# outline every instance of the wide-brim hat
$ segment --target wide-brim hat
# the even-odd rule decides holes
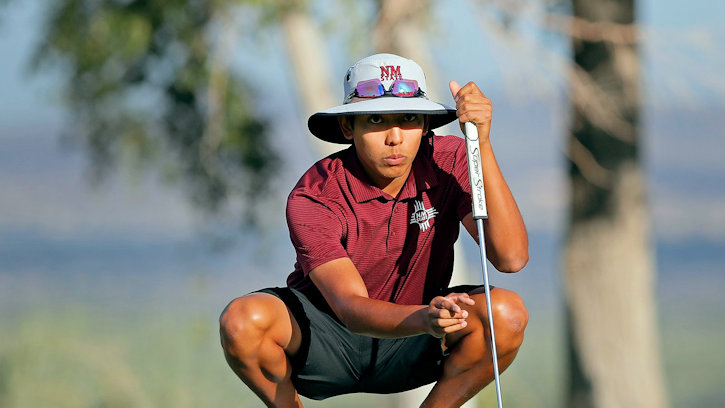
[[[430,130],[447,124],[456,119],[456,110],[446,105],[429,100],[426,95],[427,89],[424,72],[420,66],[412,60],[392,54],[377,54],[365,58],[357,62],[347,70],[344,81],[344,89],[343,104],[338,106],[315,113],[308,119],[308,127],[311,133],[320,139],[330,142],[344,144],[348,144],[352,142],[345,138],[339,126],[338,117],[350,115],[412,113],[430,115]],[[363,100],[351,99],[359,82],[374,79],[379,80],[387,91],[397,78],[417,81],[418,87],[422,91],[421,95],[414,97],[400,97],[388,95]]]

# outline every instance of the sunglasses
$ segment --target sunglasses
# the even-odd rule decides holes
[[[418,86],[417,80],[409,80],[400,78],[396,79],[389,90],[385,90],[381,80],[377,79],[366,80],[358,82],[353,92],[345,99],[348,103],[353,97],[364,98],[375,98],[387,95],[405,98],[423,96],[426,94]]]

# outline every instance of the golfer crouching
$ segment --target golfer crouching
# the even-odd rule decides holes
[[[351,147],[322,159],[305,172],[288,197],[286,217],[297,260],[284,288],[267,288],[232,300],[220,316],[221,341],[226,358],[233,371],[270,407],[302,407],[299,395],[318,400],[346,393],[396,393],[436,382],[421,407],[459,407],[494,379],[484,288],[472,285],[449,287],[460,222],[475,241],[479,237],[471,212],[471,198],[464,139],[456,136],[435,136],[432,130],[455,120],[476,123],[486,187],[485,194],[489,217],[485,222],[485,243],[490,263],[501,272],[518,272],[528,261],[528,237],[520,212],[497,164],[489,138],[492,113],[491,102],[472,81],[462,87],[452,80],[449,87],[456,103],[456,110],[427,99],[424,71],[414,61],[390,54],[379,54],[362,59],[349,68],[345,76],[343,104],[311,115],[307,126],[317,138]],[[497,287],[490,292],[499,366],[502,371],[512,363],[523,340],[528,314],[518,294]]]

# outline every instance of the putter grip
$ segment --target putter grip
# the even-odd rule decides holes
[[[476,125],[472,122],[465,122],[465,132],[467,159],[469,174],[469,178],[471,186],[472,208],[473,219],[484,219],[488,218],[486,206],[483,178],[483,173],[481,159],[478,133]]]

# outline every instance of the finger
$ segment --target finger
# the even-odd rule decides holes
[[[448,326],[442,329],[442,330],[445,334],[449,334],[460,330],[468,326],[466,321],[463,321],[458,324],[450,326]]]
[[[459,293],[457,292],[451,292],[443,298],[449,301],[451,301],[455,302],[461,299],[472,299],[468,293],[464,292]]]
[[[455,298],[450,300],[456,301],[458,303],[462,303],[470,305],[474,305],[475,303],[474,299],[470,297],[471,296],[466,293],[462,293],[458,294],[455,294]]]
[[[451,300],[447,300],[446,303],[446,310],[448,310],[451,315],[456,315],[460,314],[462,310],[460,306],[455,302]]]
[[[492,104],[483,99],[477,100],[467,100],[459,99],[456,103],[456,108],[459,112],[461,111],[474,112],[478,111],[483,112],[492,112]]]
[[[457,312],[453,310],[456,303],[442,297],[432,302],[433,309],[429,310],[429,315],[433,318],[456,318]]]
[[[455,100],[456,98],[456,97],[461,88],[461,86],[455,81],[453,80],[449,82],[449,87],[452,95]]]
[[[437,327],[442,329],[448,327],[461,324],[463,322],[465,322],[465,319],[456,318],[454,319],[438,319],[434,321],[434,323]]]
[[[492,101],[488,98],[481,94],[464,94],[463,92],[459,92],[456,101],[458,106],[465,104],[479,104],[483,105],[492,106]]]
[[[445,309],[436,309],[436,312],[432,313],[430,317],[437,318],[447,319],[458,318],[455,314],[451,313],[449,310]]]
[[[462,123],[471,122],[475,123],[480,126],[481,125],[485,125],[491,123],[492,116],[490,113],[480,112],[464,112],[460,111],[456,113],[458,118]]]
[[[480,120],[490,120],[492,116],[492,108],[490,105],[475,103],[458,103],[456,106],[456,114],[459,118],[464,115],[478,118]]]
[[[462,101],[462,100],[456,103],[456,108],[458,112],[470,112],[474,113],[479,112],[486,114],[492,112],[492,105],[483,101]]]
[[[469,313],[458,305],[457,298],[453,297],[453,298],[447,300],[449,307],[438,309],[438,314],[431,313],[432,316],[435,315],[436,317],[443,318],[464,319],[468,317]]]
[[[461,308],[452,300],[446,297],[437,297],[434,305],[439,309],[444,309],[448,311],[453,315],[460,312]]]
[[[468,313],[466,310],[460,309],[460,312],[454,313],[447,309],[437,309],[436,312],[430,314],[431,318],[454,319],[464,319],[468,317]]]
[[[466,293],[450,293],[446,298],[458,304],[475,305],[475,300]],[[468,312],[462,308],[462,314],[464,318],[468,316]]]
[[[449,300],[442,296],[438,296],[430,303],[437,309],[445,309],[446,307],[446,303],[450,301]]]
[[[463,86],[460,91],[461,95],[466,94],[479,94],[484,96],[485,98],[485,95],[476,84],[472,81],[470,81]]]
[[[467,294],[466,296],[461,298],[459,301],[468,305],[475,305],[475,300],[469,296]]]

